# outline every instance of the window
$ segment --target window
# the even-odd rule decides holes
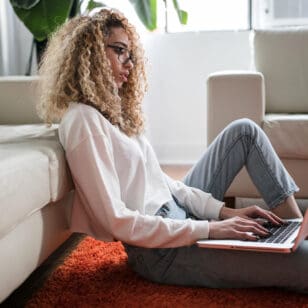
[[[167,0],[167,12],[166,16],[167,26],[166,28],[168,32],[202,31],[207,30],[213,31],[218,30],[248,30],[252,28],[268,28],[288,26],[308,25],[308,0],[178,0],[180,8],[188,12],[188,20],[187,25],[181,25],[179,21],[176,13],[173,7],[173,0]]]
[[[177,32],[204,31],[237,30],[249,30],[253,28],[268,28],[282,26],[308,25],[308,0],[177,0],[180,8],[188,12],[188,21],[186,25],[181,25],[173,5],[173,0],[157,1],[157,17],[158,31]],[[146,31],[136,14],[134,8],[129,0],[113,1],[115,0],[95,0],[109,6],[114,7],[122,11],[137,27],[139,31]]]
[[[308,25],[308,0],[253,0],[253,24],[254,28],[271,28],[276,27],[287,26]]]
[[[172,6],[173,6],[173,0],[167,0],[167,32],[174,32],[196,31],[211,30],[246,30],[250,28],[250,0],[178,0],[180,8],[188,12],[188,20],[187,25],[181,25],[179,21],[176,13]]]

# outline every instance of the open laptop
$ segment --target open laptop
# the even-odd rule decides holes
[[[220,240],[208,239],[198,240],[197,243],[198,246],[204,248],[227,249],[243,250],[265,252],[290,253],[296,250],[299,245],[308,235],[308,210],[307,210],[303,219],[294,219],[286,220],[286,224],[279,227],[271,226],[265,226],[271,231],[272,235],[268,237],[262,238],[256,241],[236,240]]]

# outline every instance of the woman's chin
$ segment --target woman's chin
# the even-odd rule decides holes
[[[120,90],[123,86],[124,82],[117,82],[117,88]]]

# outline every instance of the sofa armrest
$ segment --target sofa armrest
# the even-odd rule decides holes
[[[214,139],[223,129],[227,125],[234,120],[241,118],[248,118],[254,121],[261,126],[265,112],[265,100],[264,79],[262,73],[251,71],[221,71],[209,75],[207,82],[207,141],[209,145]]]
[[[38,116],[36,110],[37,95],[35,87],[37,86],[39,80],[38,76],[7,76],[3,77],[0,77],[0,106],[1,110],[0,117],[0,124],[27,124],[42,123],[42,120]]]

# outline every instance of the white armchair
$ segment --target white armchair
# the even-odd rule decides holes
[[[263,128],[290,174],[292,175],[300,189],[296,196],[298,198],[308,198],[308,28],[286,28],[288,29],[260,30],[254,32],[252,38],[252,49],[255,71],[233,71],[218,72],[210,75],[207,80],[208,132],[208,145],[225,126],[232,121],[239,118],[250,118]],[[259,198],[260,196],[249,177],[244,167],[230,187],[226,196],[231,197]]]

